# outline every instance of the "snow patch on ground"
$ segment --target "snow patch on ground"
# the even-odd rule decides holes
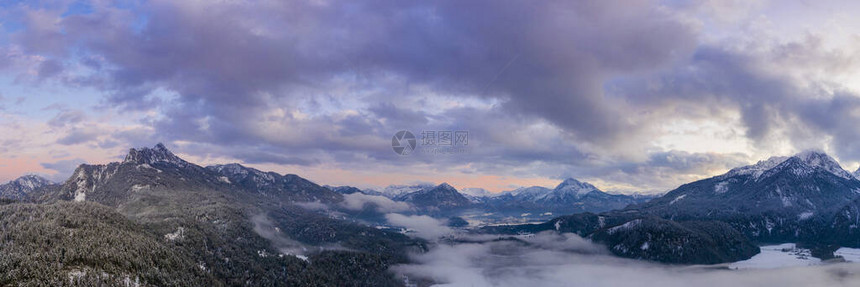
[[[164,236],[167,241],[173,241],[177,239],[183,239],[184,237],[184,229],[183,227],[179,227],[175,232],[166,234]]]
[[[77,270],[73,270],[68,272],[68,275],[70,283],[75,281],[77,279],[81,278],[87,274],[86,271]]]
[[[610,235],[621,230],[629,229],[641,224],[642,220],[640,219],[635,219],[618,226],[613,227],[608,229],[607,232]]]
[[[81,202],[85,201],[86,197],[86,194],[83,192],[78,192],[75,194],[74,201],[77,202]]]
[[[678,201],[686,197],[686,194],[682,195],[681,195],[672,200],[669,204],[670,205],[672,205]]]
[[[814,214],[814,212],[810,211],[806,211],[808,212],[804,212],[798,215],[798,219],[801,220],[805,220],[811,218]]]
[[[728,182],[724,181],[722,182],[720,182],[715,185],[715,193],[721,194],[727,192],[728,190]]]

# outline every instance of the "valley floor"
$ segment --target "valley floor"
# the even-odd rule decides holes
[[[749,259],[728,264],[729,269],[767,269],[821,265],[826,263],[819,259],[811,256],[810,250],[797,247],[794,243],[783,243],[785,244],[761,246],[761,252]],[[843,247],[835,251],[833,255],[843,258],[846,263],[860,263],[860,249],[856,248],[847,248]]]

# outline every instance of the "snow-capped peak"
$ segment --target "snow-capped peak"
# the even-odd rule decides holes
[[[855,178],[852,174],[846,171],[831,157],[822,151],[812,150],[807,150],[794,155],[790,157],[778,156],[764,160],[752,165],[735,168],[726,173],[723,177],[729,177],[739,175],[751,175],[757,179],[770,170],[781,165],[790,159],[795,159],[796,161],[813,168],[820,168],[837,176],[848,179]]]
[[[586,182],[581,182],[572,178],[568,178],[553,189],[537,186],[519,188],[515,190],[502,193],[503,194],[507,193],[522,200],[532,201],[553,200],[565,198],[579,198],[594,191],[599,191],[599,189],[592,185]]]
[[[584,195],[593,191],[598,190],[596,187],[586,182],[581,182],[577,180],[572,178],[568,178],[556,187],[553,191],[554,193],[567,194],[572,194],[578,197]]]
[[[32,191],[40,187],[52,184],[53,183],[49,180],[40,176],[31,174],[29,175],[25,175],[18,178],[9,182],[11,184],[17,185],[20,188],[25,191]]]
[[[158,163],[169,163],[183,166],[188,164],[188,163],[175,155],[166,148],[162,143],[158,143],[154,148],[142,148],[138,149],[132,148],[124,159],[123,163],[149,164]]]
[[[751,175],[755,178],[760,177],[764,172],[773,168],[785,161],[789,157],[781,156],[774,156],[766,160],[762,160],[753,165],[734,168],[724,175],[727,177],[739,175]]]
[[[434,185],[426,183],[421,184],[411,185],[391,185],[385,188],[380,192],[384,195],[391,198],[415,192],[426,189],[434,188]]]
[[[825,153],[821,151],[812,150],[808,150],[797,154],[793,157],[800,159],[804,163],[809,166],[821,168],[827,171],[843,178],[850,179],[854,177],[851,174],[843,169],[838,162],[831,157]]]
[[[545,194],[552,191],[551,189],[545,187],[537,186],[533,186],[529,187],[521,187],[511,191],[504,192],[504,193],[508,193],[512,195],[513,196],[525,196],[530,195],[532,196]]]

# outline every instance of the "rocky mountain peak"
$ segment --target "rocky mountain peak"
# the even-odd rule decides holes
[[[166,148],[162,143],[159,143],[152,148],[134,148],[130,149],[123,162],[124,163],[146,164],[163,163],[169,163],[183,166],[188,164],[187,162],[178,157]]]
[[[792,156],[798,159],[805,164],[812,167],[823,169],[836,175],[848,179],[854,178],[851,174],[843,169],[837,161],[822,151],[814,150],[807,150]]]
[[[755,164],[732,169],[721,177],[728,177],[740,175],[750,175],[757,179],[763,175],[773,174],[773,169],[781,169],[789,166],[800,172],[810,168],[819,168],[843,178],[850,179],[855,178],[852,174],[844,170],[837,161],[822,151],[818,150],[806,150],[790,157],[778,156],[772,157],[766,160],[759,161]],[[860,177],[860,169],[856,173]]]
[[[437,189],[448,191],[456,191],[456,189],[452,186],[446,182],[444,182],[436,187],[439,188]]]
[[[774,167],[760,174],[766,177],[787,169],[797,175],[805,175],[810,174],[816,170],[821,170],[845,179],[853,180],[854,176],[842,168],[837,161],[825,153],[821,151],[810,150],[801,152],[786,159]]]

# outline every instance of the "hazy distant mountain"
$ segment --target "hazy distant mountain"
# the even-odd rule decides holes
[[[363,193],[364,192],[360,189],[355,187],[349,186],[331,186],[325,185],[323,186],[335,192],[342,194],[344,194]]]
[[[395,197],[395,200],[408,202],[419,208],[434,210],[448,211],[446,210],[466,207],[472,205],[472,202],[453,187],[447,183],[443,183],[432,188],[427,188]]]
[[[0,198],[19,200],[26,200],[31,198],[33,192],[50,185],[53,185],[54,183],[38,175],[25,175],[7,183],[0,185]]]
[[[369,195],[379,196],[383,196],[383,194],[377,191],[369,189],[360,189],[356,187],[350,186],[333,186],[325,185],[325,187],[335,192],[342,194],[350,194],[359,193]]]
[[[588,183],[569,178],[565,180],[553,189],[537,186],[521,188],[507,192],[492,198],[488,201],[494,210],[502,210],[538,212],[566,213],[587,212],[599,212],[623,208],[630,204],[644,202],[650,197],[636,197],[628,195],[608,194]]]
[[[482,188],[464,188],[458,191],[473,203],[478,204],[483,204],[488,202],[494,198],[498,196],[502,195],[502,193],[496,193],[488,191]]]
[[[390,185],[379,191],[382,195],[393,199],[406,194],[415,192],[435,187],[435,184],[425,183],[420,184],[410,185]]]
[[[495,197],[501,195],[501,193],[494,193],[482,188],[464,188],[460,190],[460,193],[464,195],[476,197]]]

